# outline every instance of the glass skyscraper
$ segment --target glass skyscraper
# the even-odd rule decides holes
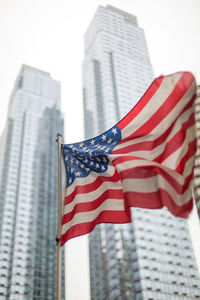
[[[158,210],[149,210],[136,208],[132,209],[132,223],[122,225],[104,224],[99,225],[89,236],[91,300],[134,300],[185,300],[198,299],[200,295],[200,280],[188,229],[187,221],[172,216],[166,209]],[[104,7],[100,5],[85,35],[85,58],[83,64],[83,90],[85,121],[85,137],[89,138],[101,133],[117,123],[137,102],[153,80],[153,73],[145,40],[143,29],[138,26],[136,17],[111,6]]]
[[[51,78],[48,73],[23,65],[18,76],[10,98],[6,125],[1,137],[0,146],[0,249],[0,299],[23,300],[48,299],[54,300],[56,292],[56,246],[55,242],[57,211],[57,145],[55,141],[57,132],[63,133],[63,116],[60,110],[60,83]],[[63,294],[62,299],[64,299],[64,276],[63,279]]]
[[[200,86],[198,86],[197,91],[197,96],[195,110],[197,135],[198,142],[197,146],[197,150],[196,155],[194,172],[195,180],[194,195],[198,212],[199,218],[200,220]]]

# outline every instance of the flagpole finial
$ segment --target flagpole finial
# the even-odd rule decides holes
[[[56,142],[60,141],[59,140],[62,136],[62,134],[58,133],[57,132],[57,137]]]

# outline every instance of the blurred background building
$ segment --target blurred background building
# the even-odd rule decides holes
[[[17,78],[14,88],[10,97],[7,120],[0,142],[0,245],[0,300],[8,299],[17,300],[33,299],[54,300],[56,296],[56,247],[55,240],[57,217],[57,145],[55,141],[57,132],[63,133],[63,116],[60,110],[60,83],[51,78],[48,73],[23,65]],[[64,300],[64,273],[63,271],[62,294]]]
[[[197,89],[197,94],[195,110],[197,135],[197,151],[196,155],[194,172],[195,180],[194,195],[198,211],[199,219],[200,217],[200,86],[198,86]]]
[[[166,209],[158,210],[150,210],[135,208],[132,212],[133,223],[121,225],[101,224],[89,235],[91,300],[108,300],[120,299],[153,300],[157,299],[168,300],[185,300],[198,299],[200,294],[200,281],[187,223],[185,220],[173,217]],[[135,105],[154,78],[143,30],[138,26],[136,17],[111,6],[104,7],[100,5],[85,35],[85,58],[83,64],[83,89],[85,124],[85,137],[90,138],[103,132],[115,124]]]

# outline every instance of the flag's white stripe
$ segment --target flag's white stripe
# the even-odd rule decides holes
[[[180,79],[183,74],[184,73],[181,72],[177,73],[172,76],[168,76],[164,78],[160,86],[156,92],[151,98],[151,99],[138,115],[124,128],[122,130],[122,138],[126,137],[132,134],[134,129],[134,131],[135,131],[139,129],[144,122],[151,118],[151,117],[160,107],[166,100],[172,92],[173,92],[174,88]]]
[[[179,130],[181,129],[182,123],[177,122],[176,127],[175,125],[172,131],[165,141],[163,143],[156,147],[151,150],[143,150],[141,147],[141,150],[134,151],[123,154],[121,155],[129,155],[136,156],[148,159],[148,160],[152,160],[156,158],[158,156],[163,153],[165,147],[167,142],[175,135],[176,135]],[[191,127],[190,127],[186,130],[186,134],[187,136],[184,142],[183,147],[193,140],[195,136],[195,127],[193,126]],[[188,110],[187,115],[187,117],[185,114],[183,122],[187,121],[188,117],[190,117],[189,114],[191,115],[191,109],[190,112]]]
[[[75,198],[74,198],[73,202],[70,203],[64,206],[64,214],[71,212],[76,204],[83,203],[87,203],[91,202],[95,200],[102,195],[105,191],[110,189],[115,190],[122,189],[121,185],[121,181],[117,182],[104,182],[96,189],[94,191],[82,194],[76,194]]]
[[[135,159],[124,162],[118,163],[116,166],[119,174],[122,171],[127,170],[138,167],[154,166],[159,168],[163,170],[169,174],[172,177],[181,185],[183,185],[185,180],[185,177],[181,174],[165,166],[160,165],[160,164],[153,161]],[[114,158],[118,157],[115,155],[113,155]],[[142,179],[145,181],[146,179],[147,178]]]
[[[102,211],[123,211],[125,210],[124,205],[124,200],[114,199],[108,199],[104,201],[101,206],[100,206],[96,209],[91,211],[83,212],[75,214],[72,220],[69,222],[62,225],[62,234],[63,234],[69,230],[69,228],[75,225],[87,222],[91,222],[95,220]]]
[[[78,178],[78,176],[71,185],[65,189],[65,198],[68,194],[69,195],[75,190],[76,186],[82,186],[93,183],[99,176],[111,177],[113,176],[115,172],[115,168],[110,164],[109,163],[107,171],[100,173],[94,172],[92,171],[88,176],[81,178],[82,177]]]
[[[136,192],[141,193],[141,198],[142,200],[142,195],[143,193],[147,193],[158,192],[159,189],[162,189],[166,191],[171,197],[174,202],[179,206],[183,205],[185,203],[190,200],[192,195],[191,188],[188,188],[182,195],[178,194],[170,184],[164,177],[160,175],[159,175],[154,176],[149,178],[145,178],[145,182],[144,184],[144,179],[123,179],[122,184],[124,192]],[[149,201],[151,201],[151,198],[149,198]]]
[[[192,129],[187,131],[186,138],[183,144],[174,152],[162,162],[162,165],[166,166],[170,166],[169,165],[173,168],[176,169],[181,160],[187,152],[189,148],[189,143],[193,141],[194,140],[196,136],[195,131],[195,127],[194,126],[191,128]],[[190,172],[192,171],[191,169]]]
[[[183,172],[183,176],[186,177],[190,174],[192,173],[192,171],[194,164],[195,156],[193,156],[188,160],[187,161],[185,165],[184,171]]]
[[[193,81],[193,83],[174,108],[174,109],[170,111],[166,117],[148,134],[144,135],[141,137],[131,139],[131,140],[121,144],[118,145],[113,149],[116,150],[123,148],[127,146],[136,144],[140,142],[150,141],[155,139],[162,135],[171,125],[179,114],[189,101],[191,99],[195,92],[195,84]],[[125,138],[132,134],[147,121],[146,114],[145,117],[145,121],[144,118],[144,111],[140,111],[142,112],[138,115],[141,115],[141,119],[140,122],[142,123],[137,123],[137,119],[133,119],[131,131],[129,129],[129,125],[123,129],[122,130],[122,137]],[[150,117],[149,118],[156,113],[156,110],[152,108],[152,112]]]

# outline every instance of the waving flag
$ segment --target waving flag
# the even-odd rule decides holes
[[[91,232],[98,223],[126,223],[131,221],[130,207],[137,207],[155,209],[167,207],[173,215],[186,218],[191,211],[193,202],[191,187],[193,172],[194,157],[196,149],[195,122],[194,113],[194,102],[196,94],[196,87],[193,75],[188,72],[181,72],[166,76],[161,76],[155,80],[135,107],[114,127],[97,137],[80,143],[62,145],[62,153],[66,171],[66,186],[63,212],[61,244],[74,237]]]

